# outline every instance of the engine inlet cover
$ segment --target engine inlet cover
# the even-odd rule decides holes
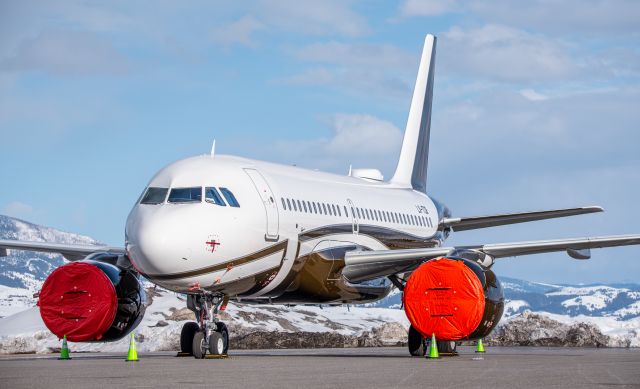
[[[466,265],[464,261],[445,258],[439,258],[426,262],[414,271],[406,283],[403,296],[404,308],[407,316],[413,327],[428,339],[434,333],[437,340],[458,340],[469,336],[478,326],[482,319],[485,307],[485,297],[482,283],[476,274]]]
[[[114,320],[118,306],[117,294],[112,282],[102,270],[92,264],[80,262],[73,262],[60,267],[53,271],[43,284],[38,303],[42,319],[49,330],[60,338],[66,335],[68,340],[76,342],[100,340],[102,336],[109,328]]]

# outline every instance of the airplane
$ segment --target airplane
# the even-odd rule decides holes
[[[229,343],[228,328],[218,317],[230,300],[254,304],[354,304],[372,302],[386,297],[395,287],[402,291],[403,306],[410,323],[408,347],[411,356],[425,355],[426,339],[435,334],[440,351],[455,352],[456,341],[481,339],[490,333],[502,317],[505,294],[492,268],[495,260],[509,257],[565,251],[574,259],[589,259],[590,249],[640,244],[640,234],[630,235],[455,246],[443,245],[451,233],[604,211],[596,206],[483,216],[453,217],[447,206],[427,195],[427,171],[434,78],[436,36],[426,35],[397,168],[388,182],[377,169],[353,169],[345,176],[238,157],[210,154],[191,157],[169,164],[152,177],[126,219],[124,247],[0,240],[0,255],[7,256],[7,249],[59,253],[70,261],[54,270],[46,279],[37,297],[42,319],[52,333],[76,342],[114,341],[133,331],[144,315],[146,300],[141,278],[172,291],[187,294],[187,307],[194,312],[196,320],[183,325],[180,341],[181,353],[199,358],[228,353]]]

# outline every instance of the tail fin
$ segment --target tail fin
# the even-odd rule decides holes
[[[403,186],[410,187],[426,194],[427,165],[428,161],[430,131],[435,63],[435,55],[436,37],[432,35],[427,35],[425,41],[414,91],[400,156],[396,170],[391,182]]]

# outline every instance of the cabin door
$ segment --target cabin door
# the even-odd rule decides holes
[[[349,207],[349,212],[351,213],[352,221],[352,231],[355,235],[359,233],[359,223],[356,212],[355,207],[353,203],[350,199],[347,199],[347,200]]]
[[[255,187],[259,194],[263,204],[266,215],[266,226],[265,239],[271,241],[277,241],[279,237],[279,217],[277,203],[273,193],[267,182],[260,172],[255,169],[249,168],[244,168],[245,171],[251,179]]]

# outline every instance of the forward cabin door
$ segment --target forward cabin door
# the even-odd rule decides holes
[[[266,215],[266,228],[265,239],[269,241],[277,241],[279,237],[279,218],[277,202],[273,193],[267,182],[260,172],[255,169],[249,168],[244,168],[245,171],[252,181],[255,187],[258,192],[263,203]]]

